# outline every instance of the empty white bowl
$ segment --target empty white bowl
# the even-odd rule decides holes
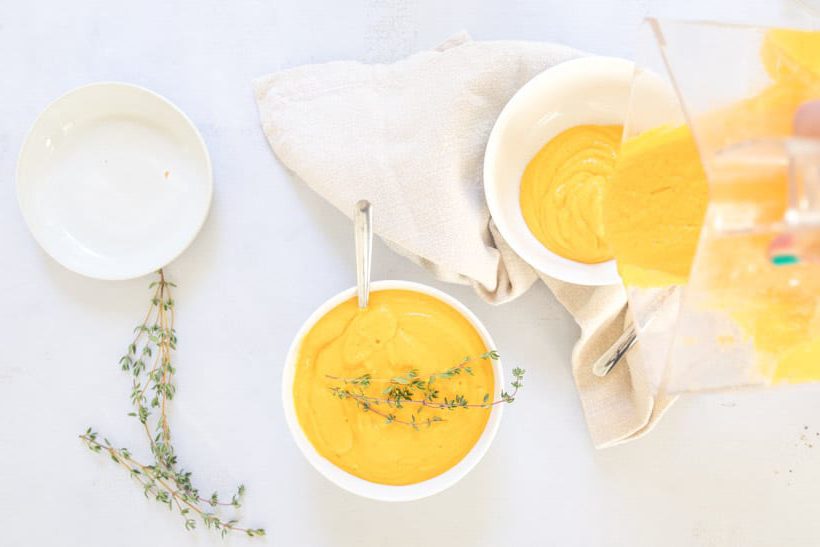
[[[191,121],[168,100],[142,87],[123,83],[96,83],[73,90],[53,102],[38,117],[23,144],[17,166],[17,191],[19,204],[26,222],[34,237],[47,253],[66,268],[87,276],[102,279],[127,279],[141,276],[163,267],[179,255],[194,239],[207,217],[212,197],[211,163],[205,143]]]
[[[573,261],[551,252],[530,231],[521,212],[519,200],[521,177],[528,163],[545,144],[560,133],[574,126],[589,124],[600,125],[623,124],[628,110],[634,63],[622,59],[605,57],[583,57],[551,67],[524,85],[505,106],[495,124],[488,141],[484,162],[484,183],[486,199],[493,219],[501,235],[517,254],[539,271],[557,279],[583,285],[603,285],[621,283],[614,260],[596,264],[587,264]]]
[[[282,390],[285,417],[290,431],[297,445],[306,458],[319,473],[338,486],[352,493],[368,498],[381,501],[409,501],[431,496],[448,488],[460,480],[472,470],[485,454],[496,435],[503,411],[503,404],[493,406],[482,434],[470,451],[458,464],[437,476],[422,482],[408,485],[388,485],[371,482],[355,476],[338,467],[318,453],[304,433],[299,423],[294,405],[293,390],[296,363],[303,338],[321,317],[340,304],[356,295],[355,286],[336,295],[320,306],[305,322],[299,330],[290,347],[283,373]],[[422,284],[406,281],[390,280],[372,282],[369,289],[373,292],[390,289],[414,291],[437,298],[460,312],[475,328],[488,348],[497,349],[486,329],[472,312],[454,298],[434,288]],[[504,384],[500,360],[493,363],[496,393],[501,393]]]

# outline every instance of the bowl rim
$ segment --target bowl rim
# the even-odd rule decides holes
[[[85,84],[72,88],[49,102],[38,114],[26,132],[17,155],[15,167],[15,191],[20,212],[29,231],[42,250],[59,264],[70,271],[86,277],[107,281],[129,280],[145,276],[173,262],[187,250],[201,231],[209,215],[213,200],[213,163],[206,143],[201,133],[190,117],[176,104],[161,94],[141,85],[123,81],[111,80],[103,80]],[[91,268],[78,267],[72,264],[68,264],[56,256],[35,229],[35,225],[28,208],[24,206],[23,197],[25,183],[22,179],[23,161],[36,130],[52,111],[64,101],[75,95],[92,91],[98,88],[107,88],[113,92],[129,91],[138,93],[165,104],[182,120],[191,133],[193,141],[203,155],[206,174],[206,202],[200,218],[188,237],[164,264],[153,264],[133,271],[113,273],[101,273]]]
[[[324,477],[344,490],[363,497],[379,501],[395,502],[416,500],[437,494],[453,486],[471,471],[485,455],[497,434],[503,412],[503,405],[494,405],[481,435],[471,449],[457,464],[436,476],[421,482],[407,485],[389,485],[372,482],[348,473],[318,453],[303,431],[299,424],[294,405],[293,388],[296,362],[303,338],[319,319],[332,309],[356,295],[356,287],[352,287],[333,296],[320,305],[303,323],[290,345],[282,375],[282,401],[287,425],[293,439],[308,462]],[[412,291],[434,297],[451,306],[470,322],[482,338],[488,348],[496,349],[491,336],[479,319],[463,304],[453,297],[435,288],[416,282],[400,280],[381,280],[370,283],[370,292],[394,289]],[[499,394],[504,384],[502,363],[500,359],[493,362],[495,389]]]
[[[590,55],[565,61],[548,68],[531,79],[514,94],[505,105],[494,124],[486,145],[483,163],[483,182],[485,198],[492,218],[501,235],[517,255],[538,271],[559,280],[579,285],[598,286],[620,284],[621,280],[614,259],[596,264],[588,264],[572,260],[559,255],[539,244],[539,252],[531,252],[529,248],[520,244],[514,230],[508,224],[497,196],[500,192],[499,185],[493,175],[493,169],[497,162],[503,134],[511,120],[522,112],[522,103],[531,96],[542,92],[544,88],[563,85],[569,75],[589,81],[601,79],[603,74],[625,78],[625,85],[630,86],[636,64],[632,61],[617,57]],[[585,271],[583,275],[578,275],[579,268]]]

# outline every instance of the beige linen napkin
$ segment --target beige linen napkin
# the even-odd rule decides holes
[[[500,111],[517,89],[542,70],[581,54],[561,45],[520,42],[476,42],[460,34],[433,50],[421,52],[392,64],[369,65],[346,61],[298,67],[258,78],[253,84],[264,131],[277,157],[318,193],[349,216],[358,199],[369,199],[378,213],[377,233],[396,251],[429,269],[441,280],[471,285],[488,302],[503,303],[527,291],[538,275],[505,244],[492,223],[484,199],[482,181],[483,152],[490,131]],[[620,334],[624,320],[624,295],[622,287],[589,288],[572,285],[540,276],[581,326],[582,335],[573,352],[573,371],[594,445],[601,448],[634,438],[649,430],[673,400],[654,397],[638,367],[620,365],[604,380],[593,376],[589,364]]]

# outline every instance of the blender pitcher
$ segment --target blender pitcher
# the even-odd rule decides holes
[[[697,155],[666,158],[674,162],[700,161],[704,181],[692,181],[692,192],[704,184],[704,214],[688,276],[676,278],[624,276],[632,317],[640,335],[635,357],[656,389],[674,393],[744,386],[820,381],[820,141],[792,136],[794,112],[806,101],[820,98],[820,32],[696,22],[649,20],[644,25],[657,43],[655,62],[636,70],[632,103],[625,128],[624,145],[651,130],[682,131],[696,144]],[[648,115],[643,94],[657,74],[665,74],[678,102]],[[616,253],[623,276],[627,266]]]

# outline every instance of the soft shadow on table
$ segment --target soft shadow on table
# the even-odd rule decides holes
[[[165,268],[167,273],[173,278],[178,278],[185,291],[193,293],[204,283],[206,278],[217,270],[217,259],[220,255],[219,250],[220,245],[225,245],[220,240],[220,234],[224,229],[224,220],[222,214],[222,207],[224,203],[220,195],[219,186],[215,184],[214,195],[210,212],[200,232],[189,247],[176,259]]]
[[[118,315],[122,312],[133,316],[132,321],[137,321],[139,314],[134,315],[134,300],[141,302],[137,309],[147,308],[150,296],[149,286],[156,276],[153,272],[144,276],[127,280],[103,280],[86,277],[65,268],[45,253],[41,248],[36,251],[43,266],[39,270],[45,273],[51,283],[65,298],[83,306],[108,315]],[[179,257],[164,268],[170,280],[176,282],[180,279],[184,279],[184,290],[189,293],[195,291],[205,275],[212,271],[217,253],[213,250],[218,244],[216,239],[220,223],[218,208],[215,203],[199,235],[193,242]]]
[[[673,530],[680,541],[691,544],[732,545],[815,545],[820,524],[814,516],[817,484],[820,479],[816,448],[820,443],[820,424],[818,417],[820,385],[768,389],[752,389],[683,396],[651,434],[630,443],[594,453],[597,481],[605,487],[608,511],[617,513],[620,531],[642,530],[646,541],[661,545]],[[661,500],[666,510],[655,516],[658,526],[647,529],[644,516],[655,502]],[[785,538],[783,530],[790,530],[795,534]],[[772,526],[772,520],[777,520],[780,526]]]
[[[350,262],[351,273],[355,274],[353,226],[351,221],[341,212],[312,190],[295,174],[280,164],[277,165],[281,173],[286,176],[295,196],[306,215],[313,219],[316,226],[326,226],[330,220],[334,223],[332,229],[322,230],[323,235],[328,238],[329,242],[325,249],[336,254],[341,260]],[[375,220],[378,223],[378,217],[374,216]],[[378,215],[378,211],[374,211],[374,215]]]
[[[95,312],[102,312],[106,315],[117,315],[130,312],[137,320],[139,314],[134,315],[134,302],[138,293],[137,288],[144,288],[142,299],[147,307],[149,298],[148,293],[148,288],[150,276],[144,276],[136,279],[121,281],[108,281],[89,278],[68,270],[54,260],[43,251],[38,248],[38,254],[42,264],[38,271],[43,272],[53,288],[60,292],[60,297],[71,301],[84,308],[91,308]]]
[[[488,535],[488,530],[499,524],[493,517],[503,486],[503,478],[495,475],[494,470],[501,469],[485,459],[470,475],[450,489],[433,497],[411,502],[386,503],[369,500],[348,493],[331,484],[321,477],[308,481],[308,488],[303,495],[311,501],[317,528],[328,534],[319,543],[339,547],[366,545],[383,545],[415,547],[421,544],[479,545]],[[423,538],[418,537],[420,532],[424,534]]]

